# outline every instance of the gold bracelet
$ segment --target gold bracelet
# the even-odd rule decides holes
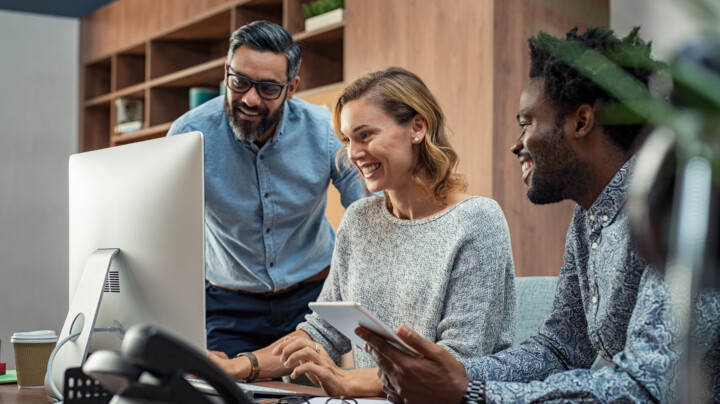
[[[260,368],[256,356],[251,352],[244,352],[238,353],[235,357],[236,359],[244,356],[248,358],[250,362],[251,366],[251,373],[247,378],[240,380],[240,382],[247,383],[254,381],[258,376],[260,372]]]

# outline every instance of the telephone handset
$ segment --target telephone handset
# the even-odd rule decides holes
[[[91,355],[83,366],[83,372],[97,380],[115,395],[114,403],[145,403],[212,404],[216,402],[195,388],[184,377],[189,374],[204,380],[214,388],[219,396],[225,403],[242,404],[250,404],[254,403],[230,377],[203,355],[171,335],[155,327],[149,326],[138,326],[128,329],[122,343],[120,353],[109,351],[99,351]]]

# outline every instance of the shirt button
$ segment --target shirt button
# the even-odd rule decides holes
[[[595,220],[595,216],[594,215],[590,215],[589,218],[592,222],[593,221]]]
[[[259,157],[262,161],[264,159],[264,155],[260,155]]]
[[[264,196],[266,198],[270,197],[269,196],[269,193],[265,193]]]
[[[270,232],[272,230],[270,228],[266,228],[266,234]]]
[[[593,244],[592,242],[591,248],[593,249],[597,249],[598,245],[595,241]]]
[[[273,267],[274,266],[274,262],[271,262],[270,265],[270,267]]]
[[[609,219],[607,215],[605,215],[602,217],[603,221],[608,221]]]
[[[595,296],[592,298],[592,302],[595,304],[597,304],[598,300],[597,296]]]

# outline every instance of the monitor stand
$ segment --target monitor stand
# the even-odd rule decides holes
[[[58,339],[59,343],[75,332],[82,331],[79,335],[69,340],[56,352],[52,368],[48,367],[45,379],[45,389],[49,396],[58,399],[49,384],[49,379],[52,378],[58,390],[63,392],[64,375],[67,368],[82,366],[87,356],[89,344],[95,325],[108,273],[111,268],[121,264],[117,256],[120,250],[116,248],[109,248],[105,249],[98,249],[90,255],[85,265],[70,306],[69,311]]]

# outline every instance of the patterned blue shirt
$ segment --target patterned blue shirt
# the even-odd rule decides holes
[[[487,380],[486,395],[488,403],[540,402],[610,402],[616,400],[673,402],[681,326],[669,314],[669,294],[661,274],[645,263],[631,242],[627,216],[623,208],[635,158],[631,158],[617,173],[587,212],[577,207],[567,235],[563,266],[560,271],[556,296],[551,313],[541,326],[537,335],[517,346],[491,356],[468,360],[463,363],[470,379]],[[711,336],[702,351],[707,356],[712,375],[719,375],[718,338],[720,330],[720,296],[713,294],[702,299],[699,316],[707,319],[705,334]],[[588,369],[597,355],[613,363],[595,372]]]
[[[282,290],[314,275],[330,264],[336,234],[325,216],[328,186],[331,181],[340,192],[342,204],[346,207],[366,194],[357,170],[340,165],[340,171],[335,166],[335,155],[343,145],[330,128],[330,111],[295,98],[285,102],[284,115],[274,134],[262,148],[236,140],[228,123],[224,108],[224,97],[220,96],[188,112],[176,120],[167,135],[199,130],[204,134],[205,194],[205,243],[206,279],[230,288],[254,292],[264,292]]]

